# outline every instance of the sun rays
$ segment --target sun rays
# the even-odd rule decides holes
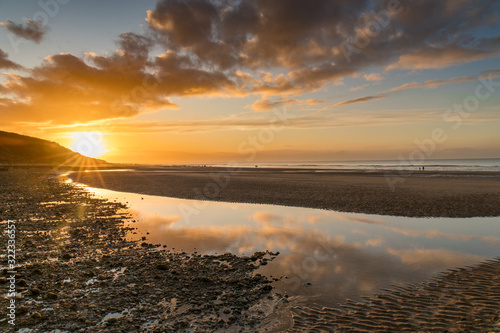
[[[107,152],[106,145],[104,141],[104,137],[103,133],[99,132],[72,132],[73,143],[71,145],[72,150],[85,156],[94,158],[102,155]]]

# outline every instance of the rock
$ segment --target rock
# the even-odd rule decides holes
[[[47,299],[54,300],[58,298],[58,295],[57,294],[53,292],[49,292],[46,297]]]
[[[157,269],[162,270],[168,270],[169,266],[166,264],[157,264],[156,267]]]
[[[262,287],[261,290],[267,293],[271,291],[272,290],[272,286],[268,285],[266,285]]]
[[[16,308],[16,315],[23,315],[27,313],[28,311],[27,307],[23,305],[22,305]]]
[[[266,262],[267,253],[257,252],[251,257],[239,257],[229,253],[221,255],[207,255],[159,249],[154,245],[141,241],[127,241],[125,236],[131,232],[124,227],[125,215],[116,212],[126,207],[120,204],[93,197],[83,189],[35,175],[36,180],[30,185],[23,179],[3,192],[7,183],[0,177],[0,206],[6,208],[5,218],[15,217],[22,225],[17,236],[23,245],[28,237],[32,245],[20,254],[17,281],[25,280],[27,291],[22,293],[23,298],[15,298],[19,317],[15,324],[38,332],[53,332],[56,328],[72,332],[84,327],[86,331],[94,332],[103,331],[123,332],[134,331],[168,332],[185,331],[189,328],[199,332],[224,331],[247,331],[242,328],[249,323],[259,323],[263,319],[252,307],[264,298],[263,290],[268,293],[273,288],[262,288],[272,281],[254,271],[258,268],[257,262]],[[122,318],[101,321],[108,313],[119,313],[128,309]],[[218,322],[218,316],[224,309],[231,318],[232,326],[224,321]],[[4,269],[0,282],[9,275]],[[60,228],[62,220],[66,221],[64,229]],[[19,311],[29,313],[23,317]],[[46,202],[58,202],[48,206]],[[171,313],[165,321],[165,313]],[[157,324],[148,326],[157,320]]]
[[[40,294],[41,293],[39,289],[35,288],[30,290],[30,294],[35,297],[35,298],[39,296]]]

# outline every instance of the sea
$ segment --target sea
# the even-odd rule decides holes
[[[478,172],[493,171],[500,171],[500,158],[484,158],[482,159],[430,159],[422,161],[414,162],[406,160],[374,160],[352,161],[322,161],[278,162],[227,163],[208,163],[203,165],[210,166],[226,167],[233,166],[246,167],[253,168],[257,167],[266,168],[285,168],[308,169],[331,169],[346,170],[350,169],[357,170],[415,170],[422,167],[430,171],[474,171]],[[200,164],[191,164],[195,166]]]

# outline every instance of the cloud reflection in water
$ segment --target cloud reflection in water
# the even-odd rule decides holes
[[[140,222],[131,224],[138,229],[136,237],[146,236],[149,243],[166,245],[177,250],[211,254],[229,252],[242,255],[249,255],[256,251],[279,251],[280,255],[268,265],[261,267],[260,273],[276,277],[287,276],[276,283],[277,289],[291,296],[296,296],[299,301],[312,302],[325,306],[333,306],[348,299],[356,299],[392,285],[422,281],[443,270],[476,262],[492,255],[500,244],[500,237],[477,234],[460,234],[460,228],[452,226],[459,219],[417,219],[356,214],[346,214],[328,211],[276,206],[221,203],[212,202],[206,212],[202,211],[194,220],[185,221],[176,209],[185,200],[145,196],[138,210],[134,200],[128,197],[134,218]],[[479,223],[492,227],[495,219],[467,220],[463,223]],[[467,247],[475,250],[468,254]],[[152,199],[151,205],[144,203]],[[210,222],[204,223],[205,216]]]

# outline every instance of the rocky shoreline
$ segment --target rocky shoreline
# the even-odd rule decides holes
[[[52,175],[16,170],[0,173],[1,195],[0,201],[2,226],[6,229],[9,221],[15,221],[16,267],[15,281],[17,292],[15,297],[1,297],[0,329],[16,331],[23,328],[28,332],[51,332],[58,329],[62,332],[118,332],[139,331],[147,332],[218,331],[250,332],[263,330],[262,324],[286,299],[272,292],[271,279],[254,273],[256,269],[274,258],[277,254],[262,251],[248,257],[240,257],[230,254],[210,255],[175,253],[153,244],[125,241],[125,235],[129,230],[123,226],[127,213],[123,204],[99,199],[73,184],[65,184]],[[10,283],[5,250],[3,250],[0,283],[6,290]],[[6,309],[13,298],[15,302],[15,326],[10,324]],[[8,236],[3,230],[0,247],[6,250]]]

